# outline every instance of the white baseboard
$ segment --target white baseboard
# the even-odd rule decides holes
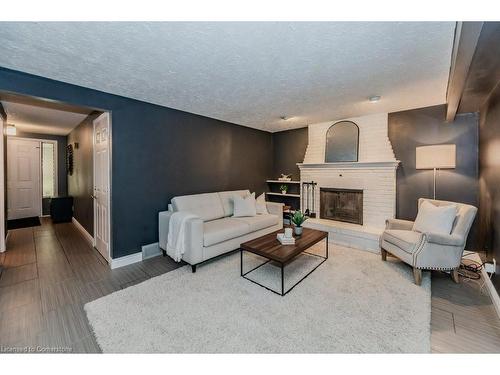
[[[122,257],[114,259],[111,259],[110,264],[111,269],[115,269],[135,263],[139,262],[145,259],[152,258],[160,255],[163,253],[159,247],[159,243],[153,243],[146,245],[142,246],[142,251]]]
[[[487,289],[493,304],[498,316],[500,317],[500,297],[489,276],[484,267],[482,267],[481,272],[481,276],[484,281],[484,285]],[[483,262],[477,253],[470,251],[465,250],[464,255],[466,255],[472,260],[480,264],[484,263]]]
[[[484,280],[486,288],[487,288],[493,304],[497,313],[500,319],[500,297],[498,293],[489,276],[484,267],[481,270],[481,275]],[[474,260],[478,261],[479,263],[483,263],[477,254]]]
[[[125,256],[119,258],[111,259],[110,264],[111,269],[114,269],[129,265],[135,263],[142,261],[143,257],[143,255],[142,251],[136,253]]]
[[[158,256],[162,254],[162,250],[160,249],[159,244],[157,241],[156,243],[154,243],[142,246],[142,249],[143,259],[146,259]]]
[[[10,233],[11,232],[7,230],[7,233],[6,233],[4,241],[1,247],[0,248],[0,253],[2,253],[6,251],[7,244]]]
[[[79,222],[73,217],[72,218],[72,222],[75,226],[82,234],[89,244],[93,247],[94,245],[94,239]]]

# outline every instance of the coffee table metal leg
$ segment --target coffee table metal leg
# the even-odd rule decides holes
[[[326,241],[326,259],[328,259],[329,251],[329,239],[327,234]]]
[[[281,295],[284,296],[284,266],[282,262],[281,267]]]
[[[243,276],[243,249],[240,249],[240,276]]]

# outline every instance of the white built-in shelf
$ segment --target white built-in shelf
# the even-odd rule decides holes
[[[300,194],[291,194],[289,193],[285,194],[272,192],[268,192],[265,194],[269,195],[282,196],[289,197],[293,197],[300,198]]]
[[[273,183],[290,184],[300,184],[300,181],[288,181],[272,180],[268,180],[265,182],[269,183]]]

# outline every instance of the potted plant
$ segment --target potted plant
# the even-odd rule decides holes
[[[282,194],[286,194],[288,190],[288,185],[283,184],[283,185],[280,186],[280,190]]]
[[[291,218],[291,221],[294,225],[294,231],[297,236],[301,236],[303,229],[302,224],[306,221],[307,217],[299,210],[295,211],[295,212]]]

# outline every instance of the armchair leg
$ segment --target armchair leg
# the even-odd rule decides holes
[[[458,284],[459,283],[460,283],[458,271],[458,269],[455,269],[451,271],[451,276],[453,281]]]
[[[422,270],[414,267],[413,269],[413,273],[415,281],[415,284],[420,286],[422,281]]]
[[[192,273],[195,273],[197,268],[197,265],[191,265],[192,269]]]
[[[166,250],[163,250],[162,248],[162,254],[164,258],[165,256],[166,258],[167,254]]]
[[[387,257],[387,251],[381,248],[381,257],[382,261],[386,261]]]

